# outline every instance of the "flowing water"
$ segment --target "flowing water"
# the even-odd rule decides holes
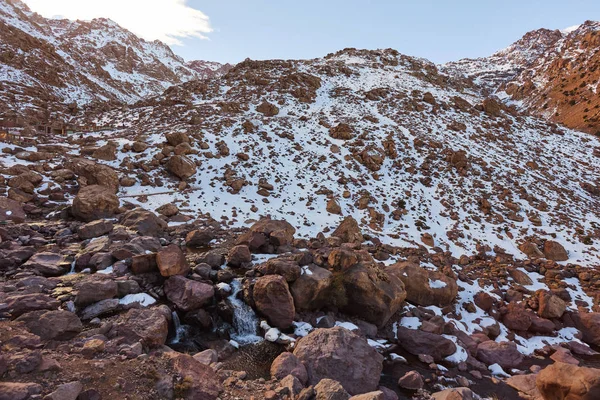
[[[172,311],[172,321],[173,321],[175,336],[171,339],[170,343],[172,344],[176,344],[180,343],[185,339],[187,332],[187,328],[186,326],[181,324],[179,317],[176,311]]]
[[[251,307],[247,305],[244,301],[238,298],[238,295],[242,289],[241,278],[238,278],[231,282],[232,292],[228,299],[233,308],[233,327],[234,331],[231,335],[231,338],[242,345],[256,343],[261,341],[264,339],[257,335],[258,331],[259,320]]]

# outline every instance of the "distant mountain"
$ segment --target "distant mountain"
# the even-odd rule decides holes
[[[160,94],[168,87],[195,79],[206,78],[208,69],[218,74],[221,68],[228,68],[217,63],[196,62],[189,66],[166,45],[159,41],[147,42],[108,19],[95,19],[89,22],[64,20],[46,19],[30,11],[26,5],[18,0],[3,0],[0,4],[0,100],[4,105],[0,110],[37,115],[41,118],[47,118],[49,112],[60,110],[62,105],[69,104],[74,108],[96,102],[131,103],[149,96]]]
[[[600,22],[587,21],[578,27],[564,31],[541,29],[527,33],[524,37],[507,48],[489,57],[474,59],[466,59],[444,65],[442,70],[457,75],[465,75],[490,93],[494,93],[503,99],[511,100],[515,104],[545,118],[588,133],[600,134],[600,99],[598,92],[600,73]]]
[[[221,76],[227,73],[233,67],[230,63],[223,64],[216,62],[196,60],[185,63],[187,67],[197,72],[201,77],[206,78],[212,78]]]

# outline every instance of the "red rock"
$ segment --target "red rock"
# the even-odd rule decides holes
[[[270,370],[271,377],[280,380],[289,375],[292,375],[299,379],[302,384],[307,384],[308,378],[306,368],[296,356],[289,352],[283,352],[272,362]]]
[[[332,236],[338,237],[345,243],[361,243],[364,241],[364,237],[363,237],[357,222],[353,217],[347,216],[331,235]]]
[[[166,297],[172,302],[181,310],[186,312],[198,309],[210,302],[214,296],[214,289],[212,285],[192,280],[179,275],[175,275],[167,279],[164,284],[164,289]]]
[[[298,277],[293,283],[290,288],[294,303],[297,310],[316,310],[324,306],[329,300],[330,291],[333,280],[333,276],[331,272],[315,265],[310,265],[305,268],[305,272]]]
[[[156,347],[164,345],[168,334],[168,322],[165,316],[161,311],[154,309],[134,309],[129,310],[127,313],[116,326],[116,333],[130,343],[134,343],[140,340],[146,347]]]
[[[117,211],[119,207],[119,199],[110,189],[99,185],[94,185],[82,187],[73,201],[72,212],[75,217],[85,221],[90,221],[102,218],[112,217]]]
[[[451,340],[447,339],[440,335],[419,330],[410,329],[403,327],[398,327],[397,334],[398,339],[397,340],[400,346],[410,353],[418,356],[422,354],[432,356],[435,361],[440,361],[444,358],[454,354],[457,350],[456,345]]]
[[[12,221],[16,223],[21,223],[25,221],[26,215],[23,209],[21,204],[17,201],[15,201],[5,197],[0,197],[0,222],[5,221]]]
[[[540,317],[549,319],[560,318],[565,311],[567,305],[565,301],[550,292],[546,291],[539,291],[538,294],[538,298],[539,306],[538,313]]]
[[[434,306],[444,307],[452,303],[457,296],[458,288],[455,280],[439,272],[427,270],[409,262],[400,262],[389,267],[385,270],[395,275],[403,282],[406,292],[406,300],[417,305],[427,306],[436,305]]]
[[[423,377],[416,371],[409,371],[398,380],[398,386],[403,389],[414,390],[422,389],[424,385]]]
[[[293,299],[289,291],[288,285],[286,281],[283,277],[276,275],[269,275],[259,278],[256,282],[253,292],[253,298],[257,309],[262,315],[266,316],[270,324],[281,329],[286,329],[291,326],[295,315],[295,308]]]
[[[353,395],[370,392],[377,390],[383,365],[383,357],[367,343],[366,339],[352,332],[340,327],[328,329],[317,329],[298,341],[294,350],[294,355],[305,365],[308,375],[308,383],[315,386],[323,379],[331,379],[340,383],[347,392]]]
[[[600,399],[600,369],[580,367],[574,365],[557,362],[543,369],[537,376],[536,385],[543,398],[547,400],[591,400]]]
[[[547,240],[544,244],[544,248],[543,251],[546,258],[550,260],[557,261],[565,261],[569,259],[568,253],[563,246],[559,243],[551,240]]]
[[[189,272],[190,268],[186,260],[184,255],[179,246],[172,244],[158,251],[156,258],[157,265],[162,276],[167,277],[177,275],[185,275]]]
[[[477,358],[481,361],[488,365],[497,364],[506,369],[510,369],[518,367],[523,360],[523,355],[518,351],[515,343],[511,342],[497,342],[490,340],[479,344],[477,348]]]
[[[171,360],[174,370],[182,379],[182,381],[188,383],[181,389],[182,393],[178,393],[178,397],[191,400],[216,400],[223,389],[220,381],[214,370],[208,366],[201,363],[188,355],[175,352],[168,352],[164,354]]]

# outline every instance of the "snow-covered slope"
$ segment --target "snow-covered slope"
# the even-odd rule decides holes
[[[600,264],[600,140],[585,134],[561,128],[481,97],[479,90],[464,86],[463,80],[439,72],[433,63],[397,54],[395,50],[361,51],[350,49],[318,59],[307,61],[247,61],[237,65],[224,78],[175,87],[143,107],[94,115],[96,124],[126,127],[97,135],[99,145],[113,139],[123,146],[137,139],[153,144],[144,154],[122,153],[112,165],[142,183],[122,190],[134,202],[142,201],[147,209],[174,200],[184,209],[209,214],[237,226],[267,214],[290,221],[302,234],[313,235],[336,226],[341,218],[332,206],[334,202],[340,205],[342,215],[352,215],[386,242],[420,244],[424,233],[432,235],[436,245],[456,255],[506,251],[523,258],[518,248],[524,241],[556,240],[569,250],[571,263]],[[183,131],[192,137],[193,153],[187,156],[198,164],[198,172],[188,180],[191,189],[177,191],[177,181],[165,172],[164,134]]]
[[[524,37],[507,48],[485,58],[466,59],[446,64],[440,67],[445,71],[458,76],[467,76],[489,93],[495,93],[498,97],[511,101],[533,113],[575,129],[595,134],[600,132],[600,100],[597,95],[600,76],[600,22],[587,21],[580,25],[563,31],[542,29],[527,33]]]
[[[95,101],[106,101],[132,103],[146,97],[162,93],[167,87],[204,76],[186,65],[182,59],[174,54],[170,48],[159,41],[149,42],[139,38],[108,19],[96,19],[87,22],[79,21],[45,19],[29,10],[20,0],[3,0],[0,4],[0,81],[2,87],[0,98],[8,110],[19,112],[36,111],[43,113],[48,107],[52,110],[64,104],[80,107]]]

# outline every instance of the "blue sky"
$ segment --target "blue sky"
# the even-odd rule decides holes
[[[225,62],[238,62],[248,57],[253,59],[290,58],[298,59],[319,57],[346,47],[366,48],[371,49],[392,47],[405,54],[427,58],[435,62],[443,62],[468,57],[486,56],[509,45],[528,31],[540,28],[562,29],[590,20],[600,20],[600,0],[544,0],[499,1],[471,0],[448,1],[421,0],[417,1],[331,0],[274,1],[260,0],[188,0],[188,6],[198,9],[208,16],[214,31],[207,35],[209,40],[183,39],[184,46],[173,46],[174,51],[187,59],[201,59]]]

